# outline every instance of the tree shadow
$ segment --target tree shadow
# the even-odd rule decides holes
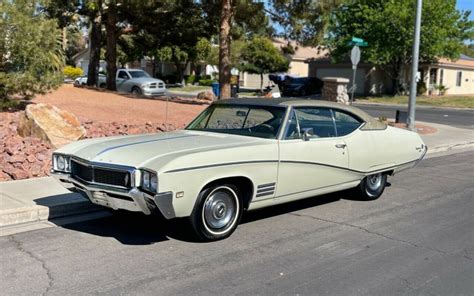
[[[14,99],[1,100],[0,98],[0,112],[14,113],[19,111],[23,111],[25,110],[27,105],[31,104],[35,104],[33,102],[27,99],[20,99],[12,98]]]

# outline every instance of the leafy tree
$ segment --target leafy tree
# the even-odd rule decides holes
[[[285,57],[273,44],[269,39],[262,37],[254,37],[243,50],[241,57],[243,61],[240,67],[241,70],[247,72],[254,74],[259,74],[261,78],[260,89],[262,92],[263,88],[263,74],[275,72],[283,72],[288,70],[289,62]]]
[[[472,58],[474,58],[474,43],[470,43],[472,44],[465,45],[463,49],[462,48],[462,53]]]
[[[16,0],[14,1],[4,1],[0,2],[0,43],[0,98],[4,101],[15,95],[21,95],[28,98],[36,94],[45,92],[60,85],[62,81],[62,69],[64,65],[63,53],[61,49],[61,35],[55,20],[47,19],[43,13],[37,9],[42,3],[38,1],[24,0]]]
[[[289,40],[294,40],[301,44],[313,46],[318,46],[326,33],[330,22],[330,18],[334,10],[340,6],[343,0],[321,0],[317,1],[311,0],[302,0],[298,1],[290,0],[273,0],[270,6],[266,11],[270,16],[273,22],[278,23],[282,29],[281,36]],[[291,48],[287,49],[291,52]]]
[[[415,1],[409,0],[386,1],[372,0],[352,0],[346,2],[335,12],[328,38],[328,45],[337,61],[343,59],[347,54],[349,50],[348,42],[353,35],[362,38],[368,42],[368,46],[362,50],[362,59],[387,70],[393,79],[394,92],[398,92],[401,70],[402,66],[412,63],[412,44],[414,27]],[[469,20],[469,12],[456,11],[455,0],[431,0],[423,2],[422,15],[420,49],[420,63],[430,63],[435,62],[442,57],[453,59],[457,59],[463,47],[463,41],[473,34],[473,22]]]

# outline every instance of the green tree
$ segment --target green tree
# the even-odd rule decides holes
[[[472,58],[474,58],[474,43],[470,43],[472,44],[466,44],[463,49],[462,52],[464,54]]]
[[[248,42],[247,46],[243,49],[241,57],[242,59],[242,63],[240,67],[240,70],[254,74],[259,74],[261,79],[260,88],[261,92],[263,89],[263,74],[275,72],[283,72],[288,70],[289,62],[285,57],[273,44],[271,40],[263,37],[256,37]]]
[[[294,40],[301,44],[313,46],[319,46],[324,36],[327,32],[328,26],[330,22],[330,18],[334,10],[340,6],[343,0],[321,0],[317,1],[311,0],[301,0],[297,1],[291,0],[273,0],[266,11],[274,22],[278,23],[282,30],[279,34],[286,39],[290,40]],[[291,52],[291,48],[287,49]]]
[[[342,5],[335,13],[327,40],[327,44],[336,60],[340,60],[347,56],[350,47],[348,43],[352,36],[356,36],[362,38],[368,42],[368,46],[362,50],[362,59],[386,70],[392,78],[394,87],[394,93],[399,91],[401,71],[402,66],[410,64],[412,60],[412,47],[415,7],[415,1],[409,0],[392,0],[388,1],[370,0],[351,0]],[[420,63],[432,63],[443,57],[453,59],[458,59],[463,46],[463,41],[473,35],[473,22],[469,20],[469,12],[461,12],[455,9],[456,0],[431,0],[423,2],[422,15],[420,49]]]
[[[64,65],[63,53],[61,49],[61,34],[55,20],[46,18],[38,9],[41,5],[40,1],[22,0],[4,1],[0,2],[0,43],[0,99],[6,100],[15,95],[19,95],[29,98],[38,93],[44,93],[60,85],[62,81],[62,69]]]

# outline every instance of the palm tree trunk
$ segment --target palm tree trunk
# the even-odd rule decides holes
[[[220,19],[219,42],[219,73],[220,95],[219,99],[230,98],[231,94],[231,85],[230,87],[231,74],[230,69],[231,71],[230,49],[231,41],[230,34],[232,15],[232,5],[231,0],[222,0],[221,12]]]

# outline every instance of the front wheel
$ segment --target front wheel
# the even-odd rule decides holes
[[[141,95],[142,93],[141,89],[138,87],[133,87],[132,90],[132,94],[137,95]]]
[[[382,194],[386,186],[387,175],[382,173],[375,174],[369,175],[364,178],[360,184],[356,189],[358,196],[363,200],[374,200],[379,198]]]
[[[242,207],[238,189],[235,185],[228,184],[207,187],[200,194],[195,208],[190,218],[192,228],[199,239],[206,241],[213,241],[223,239],[231,235],[236,229],[242,214]]]

